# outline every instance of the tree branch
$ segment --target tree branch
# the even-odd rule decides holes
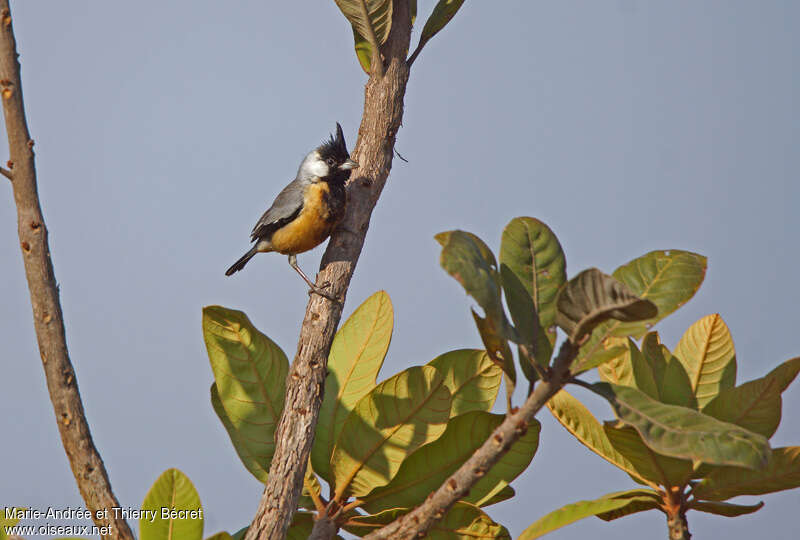
[[[276,447],[264,493],[255,517],[246,535],[246,540],[284,539],[300,495],[304,471],[310,452],[322,400],[328,352],[341,316],[345,296],[363,245],[371,214],[384,186],[391,168],[395,138],[402,120],[403,103],[408,75],[406,56],[410,39],[411,26],[407,0],[395,1],[392,28],[383,50],[388,63],[384,77],[377,77],[374,70],[365,88],[364,111],[353,156],[361,164],[348,186],[349,202],[343,224],[332,236],[322,260],[317,283],[330,282],[329,291],[343,302],[334,302],[314,294],[308,304],[301,331],[296,355],[288,374],[285,405],[276,433]]]
[[[57,285],[48,247],[47,232],[38,196],[33,147],[26,121],[17,51],[8,0],[0,0],[0,86],[11,160],[14,164],[13,180],[12,184],[18,219],[18,231],[33,312],[35,330],[48,388],[64,448],[81,494],[97,525],[111,528],[108,538],[133,540],[133,535],[125,520],[116,518],[111,508],[121,506],[114,495],[102,460],[93,442],[80,397],[75,373],[68,354],[62,313]],[[105,514],[96,512],[102,509],[108,510]]]
[[[507,415],[505,419],[486,442],[439,488],[427,498],[423,504],[382,528],[365,536],[364,540],[390,539],[394,540],[418,538],[423,537],[435,523],[442,519],[455,502],[467,495],[469,491],[526,431],[530,422],[547,401],[561,389],[569,379],[569,366],[577,355],[578,347],[566,340],[562,345],[547,379],[541,381],[522,406],[515,413]]]

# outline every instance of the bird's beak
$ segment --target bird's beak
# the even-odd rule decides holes
[[[344,170],[350,170],[358,167],[359,165],[357,162],[351,159],[347,159],[343,164],[339,166],[339,169]]]

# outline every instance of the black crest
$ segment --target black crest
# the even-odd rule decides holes
[[[343,163],[350,157],[345,143],[343,131],[341,126],[337,121],[336,128],[336,136],[331,135],[330,139],[321,145],[318,150],[322,159],[332,158],[339,164]]]

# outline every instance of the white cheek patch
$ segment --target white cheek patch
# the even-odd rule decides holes
[[[324,177],[328,176],[329,171],[329,167],[323,160],[319,159],[314,159],[309,162],[307,170],[314,176],[319,177]]]

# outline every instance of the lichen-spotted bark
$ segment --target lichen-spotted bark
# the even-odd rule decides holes
[[[74,370],[69,357],[57,284],[50,256],[47,232],[38,196],[33,147],[26,121],[16,44],[8,0],[0,0],[0,99],[3,105],[10,155],[7,174],[11,177],[18,220],[18,233],[33,312],[34,325],[50,398],[52,402],[62,442],[78,487],[87,507],[93,513],[95,525],[108,531],[103,537],[124,540],[133,540],[132,532],[124,519],[117,518],[111,508],[120,506],[113,492],[102,460],[95,446],[85,417]]]
[[[385,184],[391,168],[396,134],[401,124],[405,91],[409,73],[406,61],[410,39],[411,25],[407,1],[395,0],[392,28],[388,39],[382,48],[385,67],[383,77],[373,74],[365,86],[364,109],[357,142],[352,157],[361,165],[354,172],[348,186],[349,195],[347,213],[338,230],[334,231],[322,260],[317,284],[329,283],[328,291],[340,299],[339,304],[314,294],[309,301],[301,330],[296,356],[289,370],[284,411],[276,432],[276,448],[265,489],[256,516],[247,533],[246,540],[284,539],[301,492],[304,471],[310,452],[322,399],[328,353],[339,322],[346,293],[362,248],[372,212]]]

